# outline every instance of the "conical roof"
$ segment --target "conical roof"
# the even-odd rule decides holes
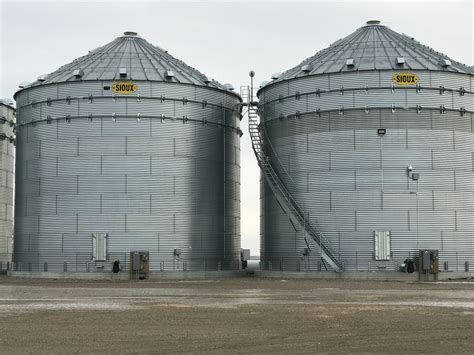
[[[351,34],[335,42],[325,49],[306,59],[299,65],[281,74],[274,75],[272,83],[310,75],[371,70],[398,70],[402,69],[415,70],[444,71],[474,74],[473,69],[449,58],[445,55],[422,44],[411,37],[404,34],[400,34],[381,24],[376,20],[371,20]]]
[[[165,50],[151,44],[134,32],[126,32],[111,42],[92,51],[68,64],[64,65],[57,70],[49,74],[40,76],[36,82],[22,87],[27,87],[62,82],[77,81],[79,76],[82,81],[90,80],[92,81],[101,80],[137,80],[158,81],[200,85],[226,90],[227,87],[209,78],[205,75],[172,56]]]

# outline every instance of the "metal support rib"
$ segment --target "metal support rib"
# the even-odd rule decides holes
[[[266,180],[272,191],[293,225],[298,226],[304,231],[304,238],[307,245],[309,246],[307,235],[310,237],[309,241],[316,245],[319,250],[324,261],[328,263],[334,271],[339,272],[343,271],[343,265],[337,258],[335,253],[329,248],[329,244],[320,230],[313,226],[306,220],[304,211],[298,204],[286,187],[271,164],[270,159],[264,152],[262,134],[258,121],[258,115],[256,106],[250,97],[248,104],[248,110],[249,132],[251,139],[253,149],[260,167]]]

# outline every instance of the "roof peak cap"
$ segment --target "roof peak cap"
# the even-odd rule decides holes
[[[133,31],[126,31],[122,34],[125,36],[139,37],[137,36],[139,36],[137,32]]]
[[[367,22],[366,20],[366,25],[381,25],[381,21],[379,20],[368,20]]]

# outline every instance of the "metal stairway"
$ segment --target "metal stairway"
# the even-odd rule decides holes
[[[257,103],[252,100],[252,94],[249,94],[247,102],[249,133],[251,138],[252,146],[259,165],[267,182],[275,196],[278,202],[294,226],[298,226],[304,233],[304,238],[309,250],[311,250],[309,245],[307,236],[311,236],[309,242],[316,245],[320,251],[322,259],[335,271],[339,272],[343,271],[343,264],[339,261],[334,252],[329,248],[329,244],[320,230],[314,227],[306,220],[304,211],[298,204],[289,191],[282,180],[278,175],[271,163],[271,159],[264,151],[262,127],[258,124],[258,118]]]

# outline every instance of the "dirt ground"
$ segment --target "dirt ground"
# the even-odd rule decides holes
[[[206,281],[102,281],[98,282],[18,279],[0,276],[0,354],[45,353],[203,353],[210,354],[233,353],[361,353],[474,353],[474,282],[441,282],[437,283],[269,279],[247,278]]]

